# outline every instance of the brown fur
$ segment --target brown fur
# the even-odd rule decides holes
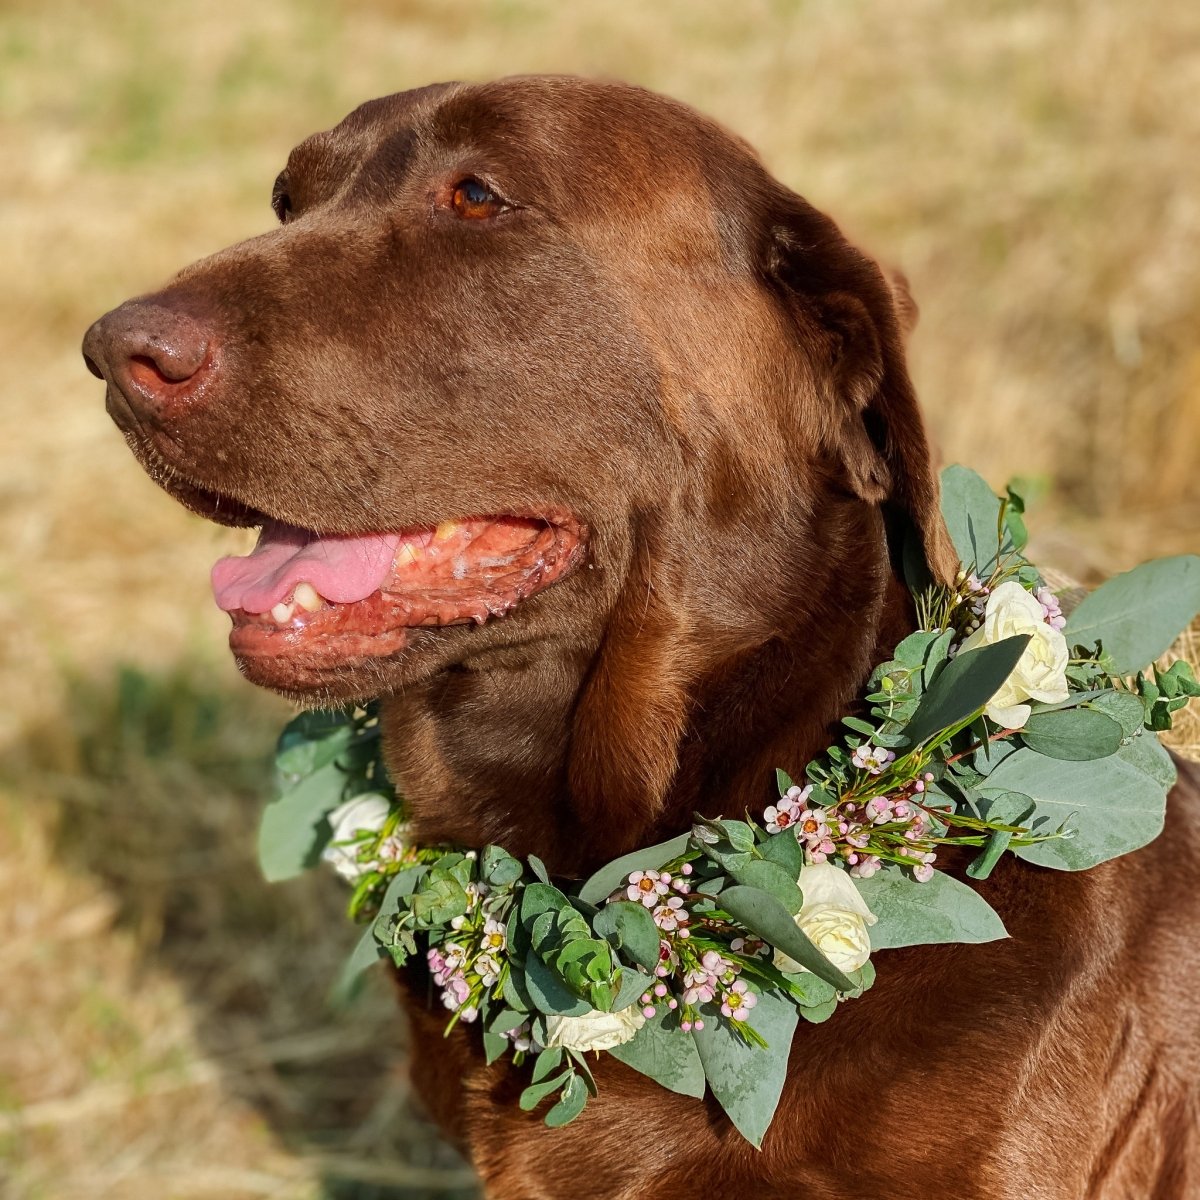
[[[571,875],[686,826],[694,809],[733,815],[767,803],[775,765],[796,769],[822,748],[872,666],[913,624],[894,563],[905,535],[915,536],[934,578],[954,571],[931,458],[905,365],[903,338],[917,314],[902,278],[888,279],[822,215],[770,177],[746,145],[682,105],[621,85],[541,78],[433,87],[371,102],[293,151],[283,184],[294,220],[188,268],[164,290],[113,313],[89,333],[88,356],[110,379],[110,406],[142,462],[180,499],[215,519],[248,524],[268,515],[329,533],[398,528],[457,516],[570,510],[590,529],[586,566],[503,619],[478,627],[416,631],[402,656],[346,669],[305,700],[383,698],[387,757],[423,840],[496,841]],[[877,987],[823,1025],[799,1029],[781,1106],[761,1153],[744,1143],[714,1105],[674,1096],[608,1058],[596,1067],[602,1094],[571,1127],[551,1132],[515,1107],[519,1072],[484,1065],[472,1030],[441,1038],[444,1015],[415,973],[404,985],[413,1027],[413,1077],[436,1117],[464,1147],[496,1200],[635,1197],[697,1189],[756,1197],[1178,1198],[1200,1194],[1196,1156],[1199,1003],[1190,934],[1200,910],[1200,787],[1190,774],[1173,794],[1163,842],[1080,876],[1006,862],[981,889],[1007,922],[1010,941],[881,953]],[[132,328],[208,330],[216,366],[202,396],[156,407],[123,384],[114,346]],[[437,198],[463,176],[484,176],[520,207],[491,223],[448,220]],[[287,671],[243,663],[255,681],[290,691]]]

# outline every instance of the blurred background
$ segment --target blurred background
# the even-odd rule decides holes
[[[261,0],[5,0],[0,7],[0,547],[0,1194],[7,1198],[400,1198],[472,1196],[469,1173],[423,1126],[408,1097],[400,1023],[382,977],[348,1014],[326,1008],[327,986],[353,938],[336,880],[317,876],[268,888],[253,865],[254,826],[269,788],[268,753],[288,707],[241,682],[224,647],[226,623],[208,595],[208,565],[244,542],[186,515],[143,476],[103,411],[102,386],[84,371],[77,346],[92,319],[197,257],[271,226],[270,187],[291,145],[369,97],[440,79],[548,70],[622,77],[693,102],[748,138],[782,179],[838,218],[861,243],[908,274],[924,315],[912,349],[915,379],[947,459],[971,463],[997,484],[1020,472],[1038,498],[1031,518],[1041,559],[1091,581],[1153,555],[1200,548],[1200,5],[1139,0],[1038,3],[854,0],[666,0],[593,3]]]

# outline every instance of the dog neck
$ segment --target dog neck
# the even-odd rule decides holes
[[[550,642],[510,657],[492,656],[485,669],[456,669],[383,702],[383,725],[388,764],[408,805],[418,844],[501,845],[516,855],[538,854],[555,873],[578,874],[631,849],[686,830],[696,810],[712,816],[758,813],[773,798],[776,766],[800,777],[805,763],[829,744],[870,671],[913,626],[911,600],[890,568],[881,518],[875,508],[849,503],[831,523],[829,507],[821,511],[822,540],[808,554],[778,563],[779,577],[803,580],[804,603],[781,596],[767,634],[730,649],[728,632],[667,601],[640,614],[635,654],[610,621],[602,646],[589,650]]]

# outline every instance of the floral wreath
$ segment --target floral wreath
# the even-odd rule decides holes
[[[363,970],[382,955],[398,965],[423,956],[453,1025],[477,1026],[488,1062],[507,1056],[530,1073],[519,1103],[556,1127],[577,1118],[597,1088],[586,1053],[604,1051],[677,1093],[699,1098],[709,1090],[747,1140],[759,1146],[776,1108],[798,1022],[821,1022],[873,984],[875,952],[924,942],[986,942],[1007,936],[1000,917],[972,887],[936,868],[942,846],[976,848],[966,876],[985,880],[1005,851],[1043,867],[1078,871],[1138,848],[1157,836],[1176,769],[1154,732],[1200,690],[1187,662],[1147,670],[1200,609],[1200,556],[1153,561],[1103,584],[1068,615],[1026,557],[1022,498],[1010,487],[1001,499],[972,471],[952,466],[943,473],[943,513],[963,566],[953,587],[914,588],[919,625],[870,676],[859,716],[845,717],[843,738],[804,768],[801,785],[779,769],[776,803],[745,819],[697,817],[690,831],[611,861],[582,883],[552,880],[536,856],[520,861],[500,847],[421,847],[409,842],[403,804],[385,777],[374,711],[305,712],[285,728],[276,757],[282,794],[264,812],[259,854],[268,879],[284,879],[323,859],[354,887],[348,911],[367,926],[334,991],[346,998]]]

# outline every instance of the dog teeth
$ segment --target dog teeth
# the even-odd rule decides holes
[[[291,603],[281,603],[275,605],[271,610],[271,615],[277,624],[285,624],[290,621],[295,610],[295,605]]]
[[[311,583],[304,581],[296,586],[293,597],[294,604],[305,611],[310,612],[317,612],[325,606],[324,600]]]
[[[445,541],[452,537],[458,532],[461,527],[459,523],[452,521],[446,521],[440,523],[436,528],[434,535],[434,541]]]
[[[394,560],[393,567],[398,568],[415,563],[422,557],[424,550],[421,545],[406,541],[401,546]]]

